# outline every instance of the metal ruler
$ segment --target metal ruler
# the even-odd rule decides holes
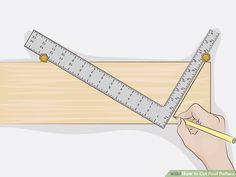
[[[133,111],[157,125],[164,128],[170,118],[175,112],[197,76],[206,61],[210,60],[210,52],[219,35],[218,31],[210,30],[209,31],[202,42],[173,90],[166,102],[163,106],[128,85],[117,78],[106,72],[77,55],[44,35],[35,30],[34,30],[25,44],[26,48],[39,55],[49,61],[82,81],[101,92]]]

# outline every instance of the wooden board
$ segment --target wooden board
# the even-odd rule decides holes
[[[150,122],[91,87],[67,73],[61,69],[50,63],[28,62],[23,62],[19,63],[13,62],[1,62],[0,67],[0,123],[92,123],[150,123]],[[163,105],[182,74],[188,63],[186,62],[92,62],[97,66],[105,70],[134,88],[145,94]],[[177,113],[186,110],[192,103],[199,103],[206,109],[210,111],[211,106],[210,81],[210,63],[206,63],[202,70],[180,107]],[[169,123],[175,123],[175,119],[170,119]]]

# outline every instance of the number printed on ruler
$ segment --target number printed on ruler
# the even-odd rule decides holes
[[[67,49],[45,36],[38,32],[34,30],[27,41],[25,47],[39,55],[43,54],[47,54],[49,58],[49,61],[69,73],[91,86],[123,105],[157,125],[164,128],[165,126],[184,96],[187,92],[191,85],[205,63],[202,59],[202,54],[209,53],[219,35],[219,33],[213,30],[209,30],[209,31],[204,39],[187,67],[172,92],[164,106],[160,105],[160,104],[131,87],[99,68]]]

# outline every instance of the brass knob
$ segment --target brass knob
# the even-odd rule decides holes
[[[39,58],[41,62],[45,62],[46,63],[47,62],[49,58],[47,54],[41,54]]]
[[[208,62],[210,59],[211,58],[209,53],[205,52],[207,53],[203,53],[202,55],[202,59],[204,62]]]

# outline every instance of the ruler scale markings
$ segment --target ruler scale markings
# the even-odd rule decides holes
[[[179,100],[181,100],[184,95],[184,92],[187,92],[187,89],[186,89],[181,92],[177,91],[182,87],[186,88],[186,87],[191,85],[191,82],[193,82],[203,66],[205,62],[201,59],[201,57],[202,51],[207,52],[209,52],[213,46],[219,35],[219,33],[212,30],[210,30],[207,34],[205,38],[194,55],[193,59],[192,60],[184,72],[181,78],[175,88],[171,94],[171,95],[167,101],[166,104],[174,103],[175,102],[168,100],[174,96],[174,98],[179,98]],[[175,97],[175,95],[181,95],[182,97]],[[180,104],[176,102],[174,106],[177,107],[178,104]],[[184,78],[184,82],[180,81]],[[205,46],[205,41],[207,41],[206,45]],[[173,114],[174,110],[170,113]]]
[[[148,120],[161,127],[164,128],[167,122],[176,109],[180,104],[186,94],[206,61],[202,61],[202,54],[210,51],[218,37],[219,33],[210,29],[209,31],[200,45],[189,64],[183,73],[165,104],[163,106],[131,87],[99,68],[77,55],[45,36],[38,32],[34,30],[26,42],[25,45],[26,48],[39,55],[43,54],[47,54],[50,62],[81,80],[96,89],[128,108],[147,119]]]

